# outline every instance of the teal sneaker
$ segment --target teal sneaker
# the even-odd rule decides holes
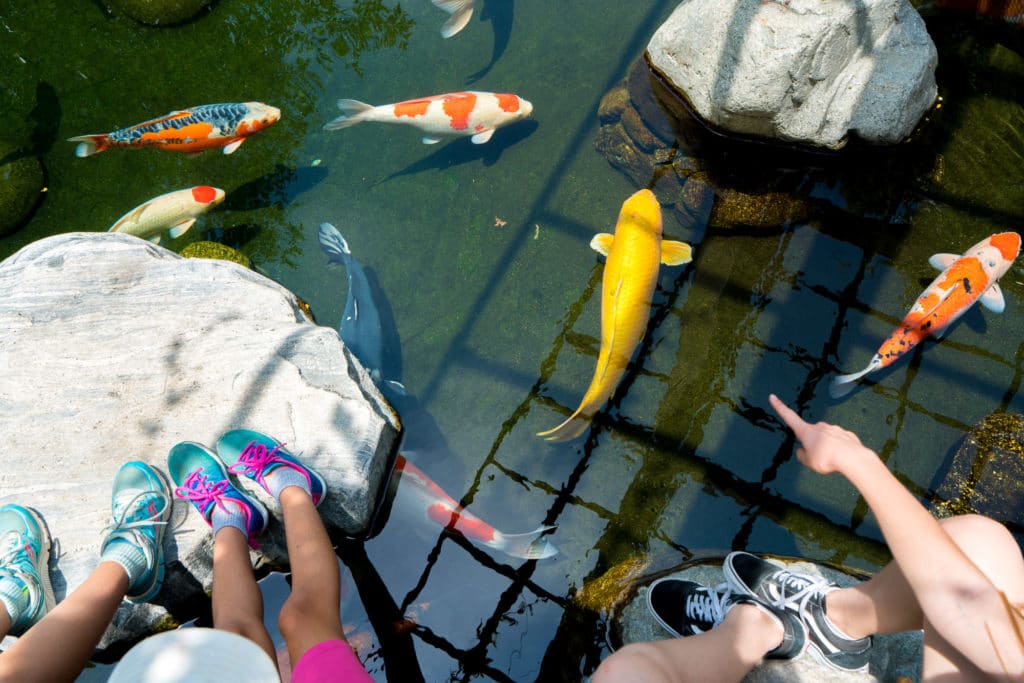
[[[48,567],[49,553],[52,543],[48,530],[40,515],[29,508],[14,504],[8,504],[0,507],[0,600],[7,609],[11,622],[10,635],[20,635],[53,608],[56,602],[49,578]]]
[[[326,493],[326,485],[322,477],[312,469],[302,463],[293,455],[284,449],[284,445],[261,433],[251,430],[240,429],[227,432],[217,443],[217,453],[227,462],[233,462],[228,469],[233,473],[242,475],[258,483],[273,496],[277,498],[278,492],[270,489],[266,477],[279,468],[286,467],[298,473],[306,482],[314,505],[319,506]]]
[[[170,486],[164,474],[144,462],[131,461],[123,464],[115,475],[111,497],[112,519],[101,547],[101,560],[115,561],[125,567],[129,577],[129,585],[125,599],[138,603],[148,602],[159,593],[165,573],[163,541],[165,531],[171,512]]]
[[[211,527],[214,510],[218,508],[230,514],[234,511],[225,506],[225,500],[237,502],[246,521],[246,531],[250,546],[257,548],[256,539],[267,526],[268,516],[265,507],[257,500],[247,495],[231,483],[228,472],[223,463],[217,456],[203,445],[193,442],[180,442],[171,449],[168,456],[168,467],[171,477],[177,485],[174,496],[191,502]]]

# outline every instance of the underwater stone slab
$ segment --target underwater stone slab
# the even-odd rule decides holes
[[[109,521],[111,485],[115,471],[126,460],[141,459],[165,471],[167,452],[181,440],[197,441],[213,448],[221,434],[233,428],[254,428],[284,442],[325,477],[329,492],[319,509],[331,532],[358,536],[366,531],[388,476],[399,423],[365,371],[346,350],[334,330],[311,323],[300,310],[293,294],[269,279],[231,262],[184,258],[133,236],[106,233],[69,233],[33,242],[0,264],[0,468],[0,502],[30,505],[41,512],[62,552],[50,569],[59,600],[83,582],[96,565],[104,528]],[[169,575],[155,605],[131,606],[124,602],[102,645],[147,633],[171,614],[171,623],[191,619],[212,583],[210,528],[188,504],[176,500],[166,544]],[[255,483],[243,478],[240,486],[262,498],[273,518],[255,560],[279,567],[287,560],[279,509]]]
[[[865,0],[855,3],[839,0],[686,0],[655,33],[646,50],[650,64],[680,92],[703,119],[726,131],[833,149],[844,147],[851,133],[869,142],[892,144],[904,140],[936,98],[937,51],[918,12],[905,0]]]

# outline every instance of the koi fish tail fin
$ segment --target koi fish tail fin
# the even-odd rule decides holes
[[[110,147],[108,134],[89,134],[69,138],[68,141],[79,143],[75,152],[76,156],[82,158],[104,151]]]
[[[576,438],[582,434],[587,428],[591,422],[592,414],[583,414],[579,408],[573,414],[562,423],[555,427],[549,430],[537,433],[537,435],[546,440],[552,442],[565,442]]]
[[[487,544],[513,557],[530,560],[544,559],[555,555],[559,552],[557,547],[550,543],[545,537],[549,532],[557,528],[553,526],[542,526],[531,532],[520,534],[505,534],[499,531],[495,531],[495,538]]]
[[[855,387],[858,380],[881,367],[881,360],[877,355],[866,368],[858,372],[844,375],[840,375],[834,378],[829,388],[829,393],[832,398],[840,398],[848,394]]]
[[[457,34],[468,24],[474,9],[474,0],[432,0],[437,7],[453,15],[442,25],[441,34],[444,38],[449,38]]]
[[[343,114],[323,125],[324,130],[336,130],[349,127],[363,121],[366,117],[366,113],[374,109],[374,106],[356,100],[346,99],[339,99],[336,104]]]
[[[324,222],[319,226],[318,237],[319,242],[322,248],[328,256],[329,261],[344,263],[351,253],[346,241],[336,227],[329,223]]]

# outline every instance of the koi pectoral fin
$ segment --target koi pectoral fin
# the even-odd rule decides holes
[[[682,265],[692,261],[692,249],[690,245],[684,242],[669,240],[663,240],[661,244],[661,263],[669,266]]]
[[[614,241],[614,235],[609,233],[599,233],[594,236],[590,242],[591,248],[603,256],[607,257]]]
[[[998,283],[994,283],[981,295],[980,300],[981,304],[987,309],[995,313],[1002,313],[1006,306],[1004,297]]]
[[[962,256],[954,254],[940,253],[930,257],[929,264],[934,268],[941,271],[946,269]]]

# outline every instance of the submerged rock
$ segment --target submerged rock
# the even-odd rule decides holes
[[[59,600],[81,584],[96,565],[104,526],[109,522],[111,483],[116,469],[127,460],[140,459],[166,471],[167,451],[179,441],[197,441],[212,448],[223,433],[233,428],[252,428],[278,439],[323,475],[329,491],[319,510],[331,533],[358,536],[368,531],[397,444],[398,422],[362,366],[347,352],[334,329],[312,325],[300,311],[292,293],[259,274],[225,261],[183,258],[136,237],[106,233],[68,233],[31,243],[0,264],[0,365],[5,373],[0,388],[0,448],[2,501],[32,506],[41,512],[63,552],[51,571]],[[212,583],[210,528],[189,505],[176,499],[166,542],[167,580],[154,605],[122,605],[104,639],[104,646],[198,616]],[[272,567],[285,566],[286,551],[278,507],[256,484],[241,478],[240,485],[264,501],[273,517],[255,559]]]
[[[932,509],[941,516],[973,513],[985,515],[1006,525],[1016,534],[1018,542],[1024,544],[1024,536],[1020,535],[1019,524],[1024,515],[1024,415],[1013,413],[994,413],[983,419],[966,434],[942,480],[934,487],[936,494]]]
[[[905,0],[866,0],[856,3],[839,0],[690,0],[682,3],[652,37],[646,52],[652,67],[663,75],[703,119],[725,131],[832,149],[844,147],[851,133],[868,142],[893,144],[904,140],[935,101],[937,53],[918,12]]]
[[[210,4],[212,0],[105,0],[114,11],[125,14],[142,23],[153,25],[171,25],[181,23],[191,19]]]
[[[43,197],[44,183],[44,171],[39,159],[33,156],[15,157],[16,149],[8,144],[0,143],[0,237],[8,235],[21,228],[27,221]],[[5,162],[7,158],[13,159]]]
[[[199,258],[224,260],[236,263],[246,268],[251,268],[252,264],[248,256],[237,250],[217,242],[207,241],[198,241],[187,244],[178,254],[185,258]]]

